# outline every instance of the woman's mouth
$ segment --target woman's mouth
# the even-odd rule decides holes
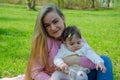
[[[60,30],[57,30],[52,33],[55,34]]]

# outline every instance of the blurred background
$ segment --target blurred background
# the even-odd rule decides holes
[[[26,4],[28,8],[28,9],[32,9],[35,10],[35,6],[38,5],[38,6],[42,6],[47,3],[54,3],[60,7],[62,8],[73,9],[83,9],[98,8],[116,8],[120,7],[120,0],[0,0],[0,3],[4,3],[17,4],[23,4],[21,5]]]

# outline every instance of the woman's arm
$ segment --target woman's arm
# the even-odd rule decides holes
[[[69,65],[69,66],[75,64],[80,64],[81,57],[76,55],[72,56],[65,57],[64,59],[63,59],[65,63]]]
[[[36,61],[34,64],[33,68],[32,69],[32,73],[31,71],[32,75],[31,73],[32,79],[37,80],[50,80],[50,76],[46,73],[45,73],[44,69],[44,65],[42,64],[37,60]]]

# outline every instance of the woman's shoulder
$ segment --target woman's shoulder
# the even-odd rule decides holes
[[[48,48],[55,47],[60,47],[60,46],[62,42],[63,41],[59,41],[53,38],[49,37],[47,37],[47,40]]]
[[[50,37],[47,37],[47,42],[50,43],[54,42],[55,43],[61,43],[61,41],[55,39]]]

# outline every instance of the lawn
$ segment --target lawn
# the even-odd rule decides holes
[[[38,10],[36,11],[29,11],[27,10],[25,5],[21,5],[5,4],[0,4],[0,78],[5,77],[10,77],[15,76],[20,74],[24,74],[29,56],[31,43],[32,33],[33,35],[34,26],[36,21],[36,17],[38,13],[39,12],[39,7],[37,7]],[[114,79],[116,80],[120,80],[120,11],[115,9],[103,10],[68,10],[64,9],[62,10],[65,15],[66,23],[66,25],[74,25],[78,26],[82,33],[82,34],[90,46],[94,49],[96,53],[102,55],[106,55],[110,57],[112,61],[113,65]]]

